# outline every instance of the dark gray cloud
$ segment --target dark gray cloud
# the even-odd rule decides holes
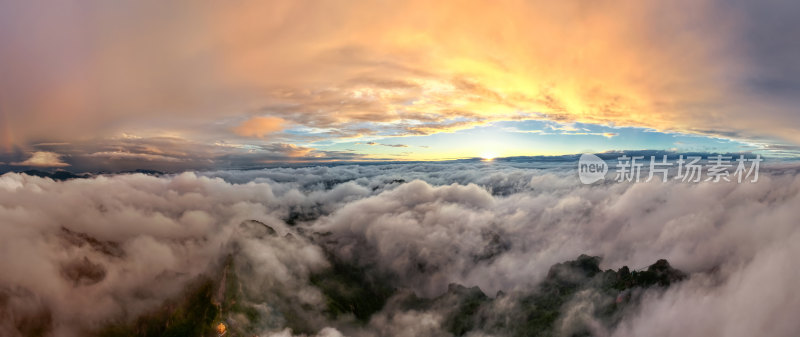
[[[350,161],[361,159],[361,155],[344,151],[325,151],[283,143],[270,143],[259,145],[240,144],[221,141],[211,144],[196,142],[176,137],[160,137],[142,138],[131,136],[123,136],[109,139],[97,139],[89,142],[73,143],[46,143],[34,145],[35,152],[30,153],[21,150],[8,154],[0,154],[0,159],[11,164],[4,165],[0,164],[0,172],[12,170],[18,171],[28,168],[43,168],[47,169],[60,168],[75,172],[117,172],[141,169],[169,172],[178,172],[190,170],[222,168],[231,168],[242,169],[266,166],[277,163],[338,161],[343,160]]]

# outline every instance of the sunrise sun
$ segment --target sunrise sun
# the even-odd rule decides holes
[[[481,157],[483,161],[490,161],[494,160],[497,156],[496,153],[492,152],[486,152],[482,153],[480,157]]]

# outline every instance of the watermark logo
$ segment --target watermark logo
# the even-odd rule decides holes
[[[580,180],[583,184],[591,184],[597,181],[604,179],[609,168],[607,163],[597,156],[593,154],[582,154],[578,163],[578,173]]]
[[[615,169],[616,175],[613,181],[620,182],[648,182],[654,179],[659,179],[665,183],[671,180],[677,180],[683,182],[707,182],[734,181],[738,183],[747,182],[754,183],[758,181],[760,164],[763,160],[760,155],[750,158],[741,155],[737,158],[722,155],[710,156],[704,159],[699,156],[681,156],[670,162],[665,154],[660,159],[655,156],[649,156],[649,161],[643,156],[633,156],[623,155],[617,158],[618,162]],[[578,163],[578,172],[580,180],[583,184],[591,184],[604,178],[609,169],[608,164],[603,160],[594,154],[582,154]]]

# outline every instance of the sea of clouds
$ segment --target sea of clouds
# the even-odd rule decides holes
[[[268,314],[271,302],[280,301],[301,307],[317,336],[449,336],[441,326],[441,311],[397,310],[390,304],[361,325],[325,318],[323,293],[310,282],[310,275],[331,267],[330,256],[390,277],[391,286],[431,298],[445,293],[451,283],[478,287],[488,295],[531,289],[543,280],[551,265],[585,254],[603,256],[601,267],[617,269],[624,265],[640,269],[662,258],[692,276],[662,292],[646,293],[640,306],[612,329],[595,331],[602,336],[796,336],[800,331],[800,294],[795,290],[800,281],[797,259],[800,254],[800,177],[793,163],[763,167],[757,183],[692,183],[672,182],[580,184],[573,163],[453,162],[325,166],[238,171],[191,172],[160,176],[125,174],[59,181],[11,172],[0,177],[0,336],[31,335],[39,329],[52,336],[81,336],[112,321],[131,319],[181,294],[188,283],[202,275],[215,272],[233,250],[248,268],[240,276],[251,301],[262,301]],[[263,335],[293,336],[278,317],[264,328]],[[274,229],[278,235],[264,235],[247,222],[254,219]],[[470,336],[488,336],[476,330]]]

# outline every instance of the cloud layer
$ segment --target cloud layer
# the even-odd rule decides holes
[[[693,276],[667,292],[646,294],[640,307],[607,333],[616,336],[754,335],[793,336],[800,328],[792,317],[800,310],[800,298],[791,294],[800,277],[791,266],[800,248],[795,222],[800,183],[795,166],[772,167],[755,184],[659,183],[581,185],[569,168],[540,163],[404,164],[206,172],[157,177],[138,174],[101,176],[60,182],[13,173],[0,176],[0,252],[6,257],[0,265],[0,330],[4,336],[27,335],[37,326],[57,336],[79,336],[110,323],[131,319],[179,295],[186,285],[203,274],[214,278],[226,257],[233,254],[247,300],[260,309],[263,334],[291,335],[286,312],[294,312],[308,322],[304,331],[321,336],[448,335],[443,326],[444,309],[407,310],[389,303],[362,325],[344,317],[333,321],[324,314],[325,298],[311,275],[326,271],[338,260],[364,269],[368,276],[388,279],[389,285],[429,299],[444,294],[451,283],[480,287],[486,294],[524,292],[534,290],[552,265],[585,253],[603,256],[602,268],[643,267],[662,257]],[[488,335],[474,330],[471,336]]]

